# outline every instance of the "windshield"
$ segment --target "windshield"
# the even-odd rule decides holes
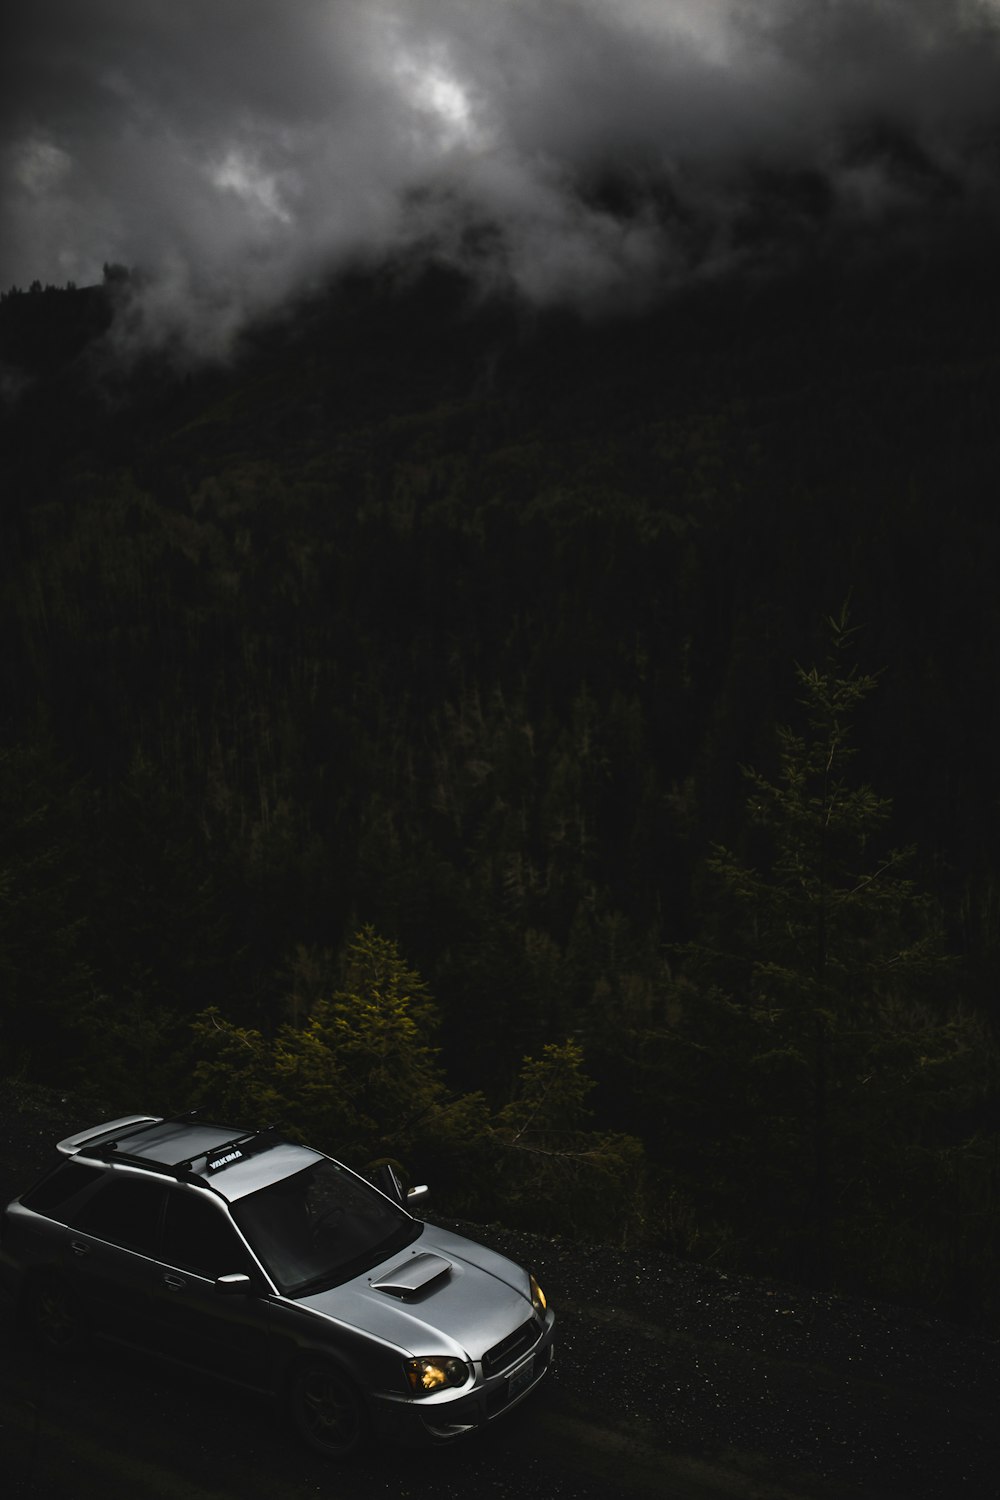
[[[416,1239],[424,1226],[335,1162],[323,1158],[297,1173],[245,1197],[233,1205],[233,1216],[280,1290],[287,1295],[299,1295],[341,1283],[375,1265]]]

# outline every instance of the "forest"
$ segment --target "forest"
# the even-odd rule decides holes
[[[592,316],[485,295],[449,267],[361,266],[244,333],[230,360],[200,363],[178,348],[138,350],[125,337],[142,278],[110,265],[100,286],[11,288],[0,300],[0,609],[0,1072],[75,1092],[112,1113],[199,1107],[237,1124],[275,1121],[356,1166],[389,1156],[431,1187],[443,1212],[630,1244],[918,1306],[997,1328],[1000,1248],[1000,803],[998,799],[1000,290],[986,249],[880,257],[877,246],[849,265],[816,262],[779,276],[707,280],[641,310]]]

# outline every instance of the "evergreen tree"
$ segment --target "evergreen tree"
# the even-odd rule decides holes
[[[316,999],[300,1024],[284,1023],[269,1043],[258,1030],[236,1027],[211,1007],[194,1023],[199,1055],[194,1074],[203,1096],[214,1105],[282,1120],[312,1142],[355,1164],[377,1155],[397,1155],[413,1147],[421,1122],[447,1108],[447,1093],[432,1040],[438,1016],[422,978],[406,965],[394,943],[365,926],[353,937],[344,956],[341,985],[332,994]]]
[[[584,1052],[577,1042],[570,1038],[562,1044],[547,1044],[539,1057],[525,1057],[514,1098],[498,1112],[492,1123],[492,1136],[504,1150],[499,1165],[499,1194],[505,1216],[528,1227],[556,1232],[581,1232],[622,1242],[643,1231],[645,1216],[645,1177],[642,1144],[633,1136],[587,1129],[590,1113],[585,1102],[595,1083],[584,1071]]]
[[[673,1159],[681,1182],[718,1217],[717,1234],[751,1241],[766,1256],[782,1255],[796,1271],[821,1279],[857,1260],[869,1235],[897,1242],[895,1226],[903,1201],[923,1191],[932,1194],[946,1153],[973,1135],[987,1080],[976,1078],[980,1031],[940,983],[947,971],[935,910],[910,877],[913,851],[886,846],[892,803],[853,777],[855,720],[878,680],[849,660],[855,636],[845,609],[830,622],[830,649],[823,667],[796,668],[805,727],[777,729],[777,774],[747,770],[750,843],[755,859],[718,847],[708,863],[712,913],[705,939],[687,951],[684,980],[673,991],[673,1022],[645,1046],[653,1077],[666,1081],[674,1119],[689,1109]],[[708,1194],[697,1186],[699,1173],[714,1186]]]
[[[750,822],[766,833],[766,865],[759,871],[722,848],[709,863],[735,907],[743,968],[737,992],[774,1042],[767,1066],[795,1077],[811,1159],[805,1218],[815,1254],[822,1263],[828,1252],[833,1138],[838,1126],[831,1117],[834,1095],[857,1060],[858,1044],[871,1037],[878,997],[905,989],[909,979],[932,963],[934,934],[924,919],[926,907],[906,873],[912,850],[880,850],[892,804],[866,784],[851,783],[853,722],[877,681],[847,659],[854,635],[845,609],[830,621],[830,650],[824,667],[796,668],[807,732],[778,727],[779,767],[775,781],[750,769]]]
[[[496,1215],[534,1230],[582,1232],[620,1239],[641,1231],[645,1208],[642,1146],[635,1138],[588,1129],[585,1100],[594,1085],[583,1069],[583,1051],[574,1041],[545,1046],[540,1057],[525,1058],[514,1098],[492,1115],[481,1093],[456,1095],[445,1084],[432,1040],[437,1013],[423,980],[404,962],[395,944],[366,926],[354,936],[343,958],[341,988],[314,1002],[301,1024],[285,1023],[269,1043],[259,1031],[235,1026],[212,1007],[196,1019],[195,1090],[204,1102],[233,1120],[270,1120],[356,1167],[387,1158],[431,1175],[439,1208],[485,1219]]]

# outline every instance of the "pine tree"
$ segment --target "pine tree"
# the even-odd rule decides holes
[[[977,1027],[939,982],[949,970],[939,942],[940,921],[910,875],[914,852],[888,843],[892,803],[854,775],[856,720],[878,681],[851,661],[856,638],[845,609],[829,620],[830,646],[824,665],[795,669],[804,724],[778,728],[776,774],[747,770],[750,857],[717,847],[708,864],[713,917],[705,940],[687,951],[684,981],[673,996],[676,1019],[651,1049],[675,1117],[687,1108],[677,1155],[696,1194],[699,1174],[714,1186],[716,1214],[730,1217],[734,1234],[786,1259],[795,1270],[823,1281],[836,1266],[873,1256],[872,1231],[897,1243],[893,1214],[943,1176],[943,1153],[975,1131],[973,1095],[981,1099],[985,1085],[976,1081]]]
[[[597,1238],[615,1238],[621,1243],[643,1230],[645,1211],[645,1176],[642,1144],[633,1136],[587,1129],[590,1113],[585,1102],[595,1083],[584,1071],[584,1050],[571,1038],[561,1044],[545,1044],[539,1057],[524,1058],[515,1097],[494,1116],[491,1134],[502,1153],[498,1163],[498,1185],[503,1214],[511,1220],[553,1232],[581,1232]]]
[[[406,964],[394,943],[365,926],[352,939],[343,958],[341,985],[330,994],[316,998],[300,1024],[284,1023],[270,1042],[258,1031],[236,1027],[213,1008],[201,1014],[194,1025],[199,1055],[194,1074],[206,1102],[231,1108],[239,1101],[287,1124],[315,1144],[349,1161],[362,1162],[375,1155],[400,1153],[412,1145],[420,1124],[451,1104],[432,1040],[438,1015],[422,978]]]
[[[825,666],[795,669],[807,726],[803,734],[788,726],[778,727],[779,766],[775,780],[748,769],[750,822],[766,833],[766,864],[758,871],[726,849],[717,850],[710,865],[742,916],[743,995],[764,1028],[800,1071],[811,1143],[811,1182],[805,1215],[819,1262],[827,1256],[831,1202],[832,1102],[848,1060],[871,1027],[873,1001],[878,994],[898,990],[934,961],[934,933],[925,919],[926,907],[906,873],[913,851],[879,848],[891,815],[891,803],[866,784],[853,784],[850,773],[857,751],[852,742],[853,721],[878,682],[848,659],[855,636],[845,608],[829,620],[830,646]]]

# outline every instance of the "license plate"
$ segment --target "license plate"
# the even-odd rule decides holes
[[[508,1379],[508,1399],[511,1399],[529,1386],[532,1380],[534,1360],[532,1359]]]

